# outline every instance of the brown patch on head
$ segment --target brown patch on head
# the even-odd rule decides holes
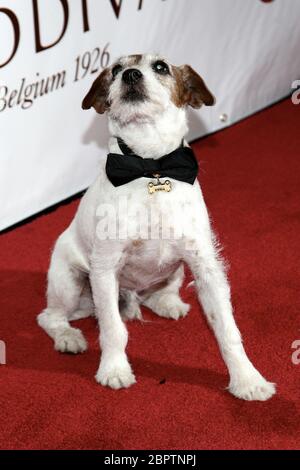
[[[188,65],[178,67],[172,66],[172,70],[175,80],[175,84],[172,91],[171,98],[174,103],[177,107],[182,107],[188,105],[192,106],[194,108],[200,108],[203,104],[207,106],[211,106],[215,104],[215,99],[211,92],[210,92],[202,78]]]
[[[128,61],[128,66],[132,66],[137,65],[141,62],[143,56],[141,55],[143,54],[132,54],[127,57]]]
[[[111,80],[111,73],[109,68],[103,70],[93,83],[89,91],[83,100],[82,105],[82,109],[89,109],[93,106],[98,113],[102,114],[109,108],[108,97],[109,87]]]
[[[137,248],[137,247],[139,248],[144,244],[143,240],[139,239],[135,239],[137,240],[133,240],[132,245]]]

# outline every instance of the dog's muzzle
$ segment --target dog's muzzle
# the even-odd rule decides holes
[[[122,75],[122,79],[123,87],[124,92],[122,98],[126,102],[140,102],[145,100],[146,96],[143,78],[143,74],[137,69],[132,68],[124,71]]]

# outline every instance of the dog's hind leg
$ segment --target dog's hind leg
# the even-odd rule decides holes
[[[86,350],[87,344],[83,335],[79,329],[70,326],[69,321],[72,314],[78,307],[81,292],[83,287],[84,277],[82,273],[77,269],[73,267],[71,250],[69,244],[65,242],[66,235],[64,233],[58,240],[52,255],[51,264],[48,274],[47,307],[42,313],[38,315],[38,323],[48,334],[54,341],[54,345],[55,349],[61,352],[80,353]]]
[[[140,300],[136,292],[130,290],[124,289],[120,289],[119,304],[120,311],[121,317],[125,320],[132,320],[136,319],[140,320],[142,319],[142,315],[139,304]]]
[[[146,307],[150,308],[153,312],[162,317],[174,319],[176,320],[187,315],[190,306],[182,301],[179,294],[179,290],[182,284],[184,276],[184,272],[183,265],[180,265],[178,269],[170,277],[166,286],[155,291],[149,295],[146,293],[142,302]]]
[[[95,309],[91,291],[90,284],[88,279],[86,279],[82,292],[80,296],[78,308],[69,316],[69,320],[71,321],[86,318],[91,316],[95,316]]]

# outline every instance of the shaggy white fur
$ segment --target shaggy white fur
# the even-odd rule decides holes
[[[141,178],[119,187],[114,187],[106,177],[104,162],[99,176],[83,197],[75,217],[70,226],[58,239],[53,252],[48,276],[47,307],[38,317],[38,323],[53,339],[57,350],[62,352],[81,353],[88,347],[80,330],[71,327],[69,321],[93,314],[98,318],[100,329],[101,359],[96,381],[114,388],[128,387],[136,381],[125,351],[128,335],[123,319],[141,318],[140,302],[149,307],[160,316],[175,319],[185,316],[190,308],[178,297],[183,278],[183,262],[189,266],[194,276],[196,288],[206,316],[219,344],[220,350],[230,375],[229,391],[238,398],[249,400],[266,400],[275,393],[274,384],[267,382],[254,367],[245,353],[239,331],[233,318],[229,287],[224,268],[219,256],[206,207],[198,181],[192,185],[173,180],[171,193],[160,192],[150,195],[147,190],[148,178]],[[91,100],[91,106],[97,100],[98,112],[108,111],[110,135],[109,151],[121,154],[116,137],[121,138],[135,153],[145,158],[157,158],[170,152],[178,147],[187,131],[186,109],[188,104],[195,105],[203,95],[200,79],[195,83],[196,76],[189,77],[186,68],[176,68],[155,55],[121,57],[113,77],[111,66],[93,87],[97,94]],[[139,84],[142,97],[135,95],[133,99],[123,98],[128,85],[124,84],[123,72],[133,67],[143,74]],[[158,60],[167,65],[167,73],[156,71],[154,65]]]

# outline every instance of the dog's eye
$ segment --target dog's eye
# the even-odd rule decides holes
[[[168,66],[164,61],[159,60],[155,62],[154,62],[152,66],[153,70],[157,73],[161,74],[162,75],[166,75],[170,73],[169,71],[169,67]]]
[[[115,65],[112,69],[112,75],[114,79],[121,70],[122,70],[122,66],[119,64]]]

